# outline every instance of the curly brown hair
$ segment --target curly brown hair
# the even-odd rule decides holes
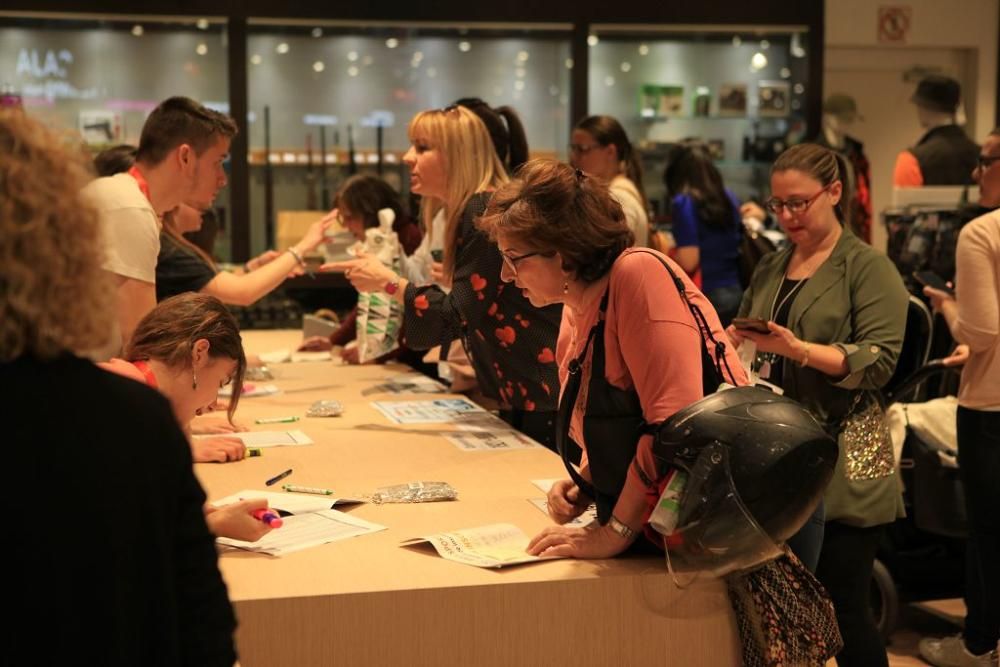
[[[191,366],[194,344],[203,338],[209,342],[209,357],[217,359],[233,359],[237,365],[232,378],[233,389],[227,413],[231,423],[241,395],[246,362],[237,320],[220,300],[207,294],[188,292],[163,300],[138,323],[132,336],[125,346],[122,357],[129,362],[155,359],[173,369],[185,369]]]
[[[66,352],[82,354],[107,344],[112,331],[113,291],[109,275],[101,269],[102,257],[99,223],[96,212],[82,201],[79,190],[91,179],[90,160],[79,143],[35,121],[20,110],[0,110],[0,363],[27,355],[48,360]]]
[[[615,260],[634,243],[634,236],[628,227],[621,206],[610,193],[606,184],[561,162],[541,159],[527,162],[516,174],[514,179],[496,190],[484,214],[476,223],[495,242],[499,233],[541,253],[559,252],[563,262],[563,268],[574,273],[577,278],[587,283],[594,282],[609,272]]]

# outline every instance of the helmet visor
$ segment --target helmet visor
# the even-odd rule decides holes
[[[751,568],[781,555],[782,550],[757,522],[740,499],[730,471],[728,447],[717,442],[704,446],[690,470],[687,484],[680,500],[677,528],[664,538],[670,568],[675,572],[694,573],[707,573],[720,577],[735,571]]]

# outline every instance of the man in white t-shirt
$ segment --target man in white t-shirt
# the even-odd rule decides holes
[[[153,110],[143,126],[134,166],[126,173],[96,179],[84,188],[83,194],[99,213],[104,238],[105,258],[103,268],[115,275],[120,339],[96,356],[106,358],[115,355],[131,335],[137,324],[156,305],[155,271],[160,245],[161,216],[183,202],[203,210],[210,208],[218,192],[227,183],[222,164],[228,156],[231,140],[238,130],[231,118],[184,97],[174,97],[166,100]]]

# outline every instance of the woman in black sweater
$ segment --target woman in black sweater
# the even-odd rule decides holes
[[[101,370],[78,354],[105,344],[112,330],[113,295],[109,274],[100,269],[101,251],[98,217],[77,196],[88,177],[85,156],[68,148],[73,145],[23,114],[0,110],[0,398],[8,440],[8,492],[29,505],[7,519],[16,534],[8,546],[8,605],[11,610],[5,661],[11,664],[164,665],[232,665],[236,658],[233,636],[235,620],[218,567],[214,545],[203,515],[204,494],[193,473],[189,448],[166,400],[151,389]]]

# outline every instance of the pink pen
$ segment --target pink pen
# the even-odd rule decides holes
[[[272,528],[280,528],[283,524],[282,518],[270,509],[265,508],[252,511],[253,517],[265,523]]]

